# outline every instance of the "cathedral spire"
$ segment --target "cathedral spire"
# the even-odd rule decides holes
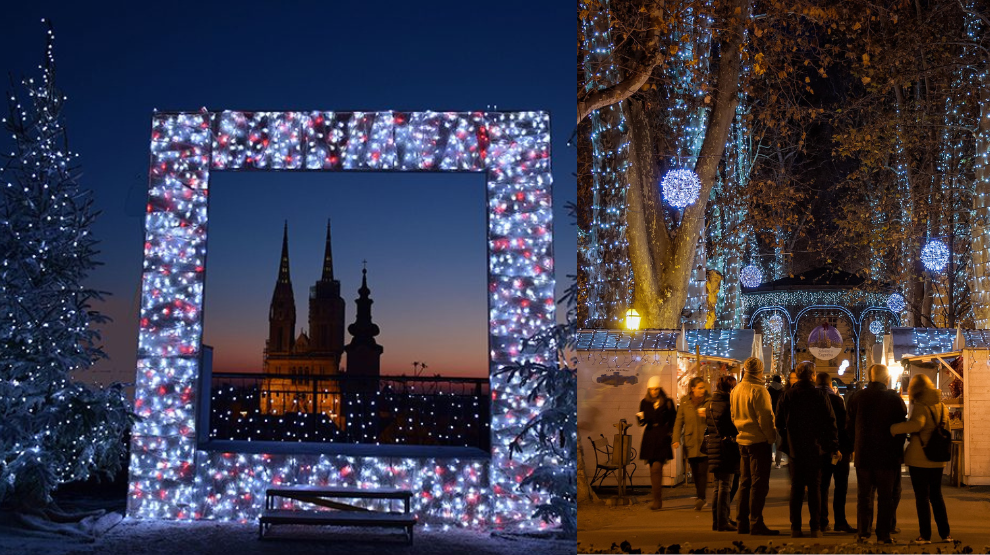
[[[287,241],[287,221],[286,219],[284,226],[282,249],[279,273],[277,283],[282,284],[291,284],[289,268],[288,239]]]
[[[329,218],[328,218],[324,261],[321,281],[333,281],[333,263],[331,237],[331,223]]]
[[[296,318],[294,295],[290,277],[287,232],[287,220],[283,232],[283,242],[278,276],[273,293],[269,314],[269,322],[270,328],[267,348],[269,353],[278,354],[291,352],[295,339],[294,333]]]

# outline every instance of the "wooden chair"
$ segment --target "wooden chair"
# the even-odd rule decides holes
[[[591,482],[591,486],[594,487],[594,482],[599,480],[599,487],[602,487],[603,481],[608,475],[613,474],[620,469],[615,451],[604,434],[600,434],[601,439],[594,439],[588,436],[594,448],[596,463],[596,468],[594,476]],[[630,487],[632,487],[632,477],[637,467],[633,461],[637,455],[637,451],[630,446],[630,451],[628,457],[626,466],[627,470],[630,464],[633,468],[631,472],[627,471]]]

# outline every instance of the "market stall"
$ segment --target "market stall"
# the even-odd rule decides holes
[[[593,447],[588,437],[599,438],[603,434],[610,440],[616,432],[615,425],[622,419],[633,425],[628,431],[633,436],[632,445],[638,450],[642,440],[643,428],[636,426],[635,414],[646,391],[646,382],[653,376],[660,376],[662,389],[676,401],[687,392],[687,383],[697,374],[712,382],[724,373],[736,373],[734,367],[747,357],[761,355],[760,338],[751,330],[654,330],[632,331],[604,330],[580,330],[578,334],[578,430],[585,454],[585,462],[589,472],[594,473]],[[673,461],[664,467],[664,485],[675,485],[685,480],[683,459],[678,448]],[[649,474],[642,461],[634,461],[639,465],[631,477],[634,486],[649,486]]]
[[[942,392],[943,401],[949,409],[950,419],[947,427],[953,434],[953,456],[947,467],[951,483],[955,485],[990,485],[990,430],[979,424],[990,420],[990,330],[970,330],[934,328],[893,328],[884,340],[883,360],[891,371],[893,383],[906,384],[910,377],[918,373],[925,373]]]

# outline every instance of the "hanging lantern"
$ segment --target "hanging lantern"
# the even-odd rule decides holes
[[[751,264],[742,269],[740,275],[740,281],[744,287],[751,288],[755,288],[762,284],[763,280],[763,274],[759,267]]]
[[[638,313],[634,308],[631,308],[626,311],[625,320],[626,328],[629,330],[634,331],[638,329],[640,323],[641,317]]]
[[[683,208],[697,201],[699,197],[701,188],[701,183],[698,177],[693,171],[685,169],[675,169],[667,172],[664,176],[661,182],[661,186],[664,198],[670,205],[676,208]]]
[[[926,269],[934,273],[940,273],[947,267],[949,260],[949,251],[947,246],[941,241],[937,239],[930,239],[921,251],[921,260]]]
[[[905,309],[906,305],[905,299],[901,294],[897,293],[892,293],[889,297],[887,301],[887,306],[896,314],[900,314]]]
[[[875,320],[870,323],[869,328],[870,332],[875,336],[879,336],[883,334],[884,330],[884,327],[882,322],[878,320]]]

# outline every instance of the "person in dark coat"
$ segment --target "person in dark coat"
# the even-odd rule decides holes
[[[731,498],[731,485],[733,478],[739,475],[740,456],[738,446],[735,442],[738,432],[732,420],[729,399],[729,394],[737,381],[734,376],[728,375],[719,378],[707,411],[706,435],[708,458],[708,465],[714,476],[714,485],[712,510],[713,522],[713,530],[722,531],[737,531],[737,527],[729,518]]]
[[[821,525],[820,529],[824,532],[829,530],[828,507],[828,495],[830,483],[834,478],[835,486],[833,498],[834,531],[853,533],[857,531],[847,523],[845,508],[847,494],[850,459],[853,447],[845,428],[846,422],[846,412],[845,403],[832,386],[831,376],[824,372],[818,374],[816,380],[817,386],[828,395],[836,420],[838,432],[840,459],[833,465],[831,457],[823,456],[821,486]]]
[[[780,374],[774,374],[767,388],[771,398],[771,404],[775,412],[776,411],[779,400],[783,392],[784,388]],[[778,445],[780,439],[778,436],[778,441],[773,444],[774,460],[776,466],[778,469],[781,455]]]
[[[788,448],[785,437],[778,435],[775,447],[774,463],[776,468],[780,469],[782,455]],[[797,375],[795,371],[791,370],[788,376],[788,383],[783,385],[777,397],[773,402],[773,407],[775,414],[778,410],[778,406],[780,399],[783,395],[797,380]]]
[[[876,531],[878,543],[892,544],[891,531],[894,507],[892,498],[895,482],[900,479],[900,469],[905,439],[905,435],[890,436],[891,426],[905,421],[907,412],[904,402],[897,393],[888,389],[886,383],[889,379],[888,369],[883,365],[875,364],[868,369],[870,383],[848,402],[846,427],[849,439],[853,443],[858,493],[857,507],[858,541],[864,541],[870,537],[874,513],[874,496],[876,496]]]
[[[808,492],[811,537],[821,537],[820,500],[822,463],[823,456],[831,457],[839,449],[838,434],[832,406],[827,394],[814,385],[815,367],[814,362],[804,361],[796,365],[797,380],[781,398],[775,418],[775,423],[778,434],[787,438],[791,482],[790,497],[790,516],[792,537],[802,537],[801,517],[805,488]]]
[[[653,500],[650,510],[660,510],[662,506],[662,466],[674,456],[671,444],[671,434],[677,411],[673,402],[660,386],[660,376],[654,376],[649,379],[647,386],[647,394],[640,404],[640,411],[636,413],[638,425],[645,426],[640,452],[640,459],[647,461],[650,471]]]

